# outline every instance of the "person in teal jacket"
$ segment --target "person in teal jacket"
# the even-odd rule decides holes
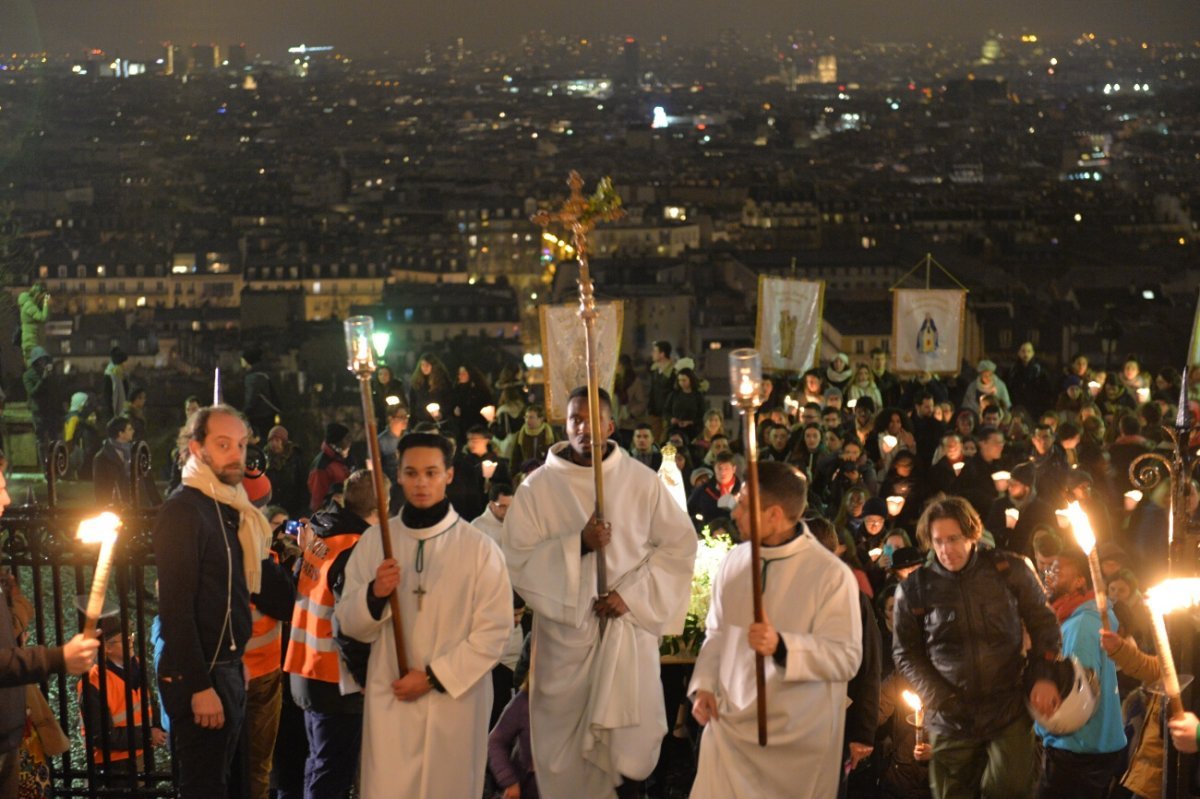
[[[1116,772],[1127,741],[1123,726],[1115,664],[1104,654],[1100,644],[1101,621],[1091,584],[1087,556],[1078,548],[1069,548],[1055,557],[1046,573],[1046,584],[1052,606],[1061,626],[1064,658],[1074,657],[1085,668],[1095,673],[1099,687],[1097,704],[1089,720],[1079,730],[1067,735],[1050,734],[1040,723],[1034,726],[1043,741],[1043,772],[1036,791],[1039,799],[1079,796],[1103,796]],[[1110,607],[1107,612],[1111,629],[1117,629],[1117,620]]]
[[[25,365],[31,365],[31,354],[34,346],[44,346],[44,329],[49,311],[50,297],[39,282],[28,290],[19,294],[18,299],[21,328],[21,347]]]

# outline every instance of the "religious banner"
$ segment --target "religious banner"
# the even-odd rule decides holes
[[[557,424],[565,422],[568,397],[573,388],[587,385],[587,367],[584,328],[579,316],[579,303],[558,305],[541,305],[539,309],[547,415],[550,422]],[[598,372],[601,388],[612,394],[622,334],[623,318],[623,301],[596,302],[595,334],[597,345]]]
[[[1188,366],[1200,366],[1200,299],[1198,299],[1196,310],[1194,316],[1191,335],[1188,352]]]
[[[926,371],[936,374],[955,374],[960,370],[966,311],[966,292],[962,290],[908,289],[895,289],[892,344],[896,373],[909,374]]]
[[[758,289],[758,312],[756,328],[756,349],[761,353],[763,370],[799,374],[817,365],[822,331],[822,320],[824,283],[760,275]]]

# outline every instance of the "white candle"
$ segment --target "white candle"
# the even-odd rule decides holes
[[[1064,530],[1070,526],[1070,518],[1066,510],[1059,509],[1055,511],[1057,525]]]
[[[951,465],[954,471],[956,476],[960,475],[962,471],[965,466],[965,462],[958,462]]]
[[[1135,489],[1129,491],[1124,494],[1124,507],[1126,511],[1131,512],[1135,510],[1142,500],[1143,496],[1143,492],[1139,490]]]
[[[440,418],[440,403],[432,402],[426,405],[426,410],[429,415],[436,420],[436,419]]]
[[[1140,404],[1143,404],[1149,401],[1150,397],[1150,389],[1146,387],[1141,387],[1136,390],[1137,397]]]
[[[94,632],[102,613],[111,567],[114,548],[117,538],[117,529],[122,522],[113,512],[104,512],[98,516],[83,520],[79,525],[77,536],[82,543],[100,543],[101,547],[94,575],[86,611],[85,633]]]
[[[1007,471],[998,471],[991,474],[997,492],[1004,493],[1007,489],[1011,474]]]
[[[483,406],[479,414],[490,424],[494,421],[496,413],[496,409],[493,405]]]
[[[898,516],[902,511],[906,501],[905,496],[893,495],[886,498],[889,515],[894,516]]]
[[[851,410],[855,408],[857,404],[857,398],[851,398],[846,403],[846,408]]]
[[[497,467],[497,463],[489,460],[484,460],[481,465],[482,473],[485,479],[491,479],[494,475],[495,471]]]
[[[898,443],[897,437],[889,434],[885,434],[881,436],[881,446],[885,455],[890,452],[896,447]]]
[[[1015,528],[1020,516],[1020,511],[1015,508],[1010,508],[1005,511],[1006,525],[1009,529]]]

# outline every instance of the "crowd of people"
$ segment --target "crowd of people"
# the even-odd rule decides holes
[[[688,359],[657,340],[645,364],[621,355],[612,392],[602,394],[605,478],[612,503],[601,520],[591,512],[593,435],[584,390],[573,392],[559,428],[513,368],[490,379],[465,363],[452,372],[433,354],[422,354],[406,384],[384,365],[372,380],[379,452],[389,494],[386,515],[377,505],[362,426],[343,416],[326,422],[318,451],[302,454],[283,420],[259,351],[248,351],[243,409],[188,400],[166,501],[145,489],[141,501],[161,506],[153,534],[161,597],[155,626],[157,693],[128,708],[112,698],[145,681],[111,624],[104,628],[103,675],[93,666],[79,693],[99,775],[122,775],[169,735],[179,767],[179,796],[343,797],[357,785],[363,796],[672,796],[659,760],[664,735],[692,733],[699,740],[693,796],[1155,797],[1161,788],[1161,702],[1145,687],[1159,677],[1144,590],[1165,575],[1169,489],[1135,490],[1128,468],[1140,455],[1166,445],[1162,425],[1179,411],[1178,375],[1146,372],[1135,357],[1108,375],[1078,356],[1062,373],[1049,369],[1026,342],[1006,370],[985,359],[952,380],[925,373],[901,380],[880,350],[859,364],[843,353],[804,374],[767,377],[757,417],[764,619],[754,621],[748,546],[734,546],[713,583],[704,641],[685,684],[666,684],[659,672],[659,639],[678,632],[689,603],[698,532],[743,541],[749,533],[744,427]],[[110,421],[90,465],[99,503],[127,502],[129,445],[138,438],[138,402],[114,350],[102,403]],[[1077,500],[1095,528],[1113,632],[1102,631],[1089,565],[1063,510]],[[1095,707],[1073,727],[1064,700],[1079,674],[1092,674]],[[755,654],[766,663],[766,748],[757,743]],[[656,474],[670,458],[687,485],[685,508]],[[1172,723],[1177,747],[1196,749],[1196,718]],[[603,556],[611,591],[601,592],[594,574]],[[95,652],[74,641],[73,671]],[[1188,516],[1200,510],[1200,490],[1187,486]],[[1200,420],[1200,406],[1183,392],[1187,419]],[[155,735],[139,738],[144,713],[153,713]]]

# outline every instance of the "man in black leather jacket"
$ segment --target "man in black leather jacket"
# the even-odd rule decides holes
[[[917,691],[927,709],[926,724],[933,734],[933,758],[930,771],[934,799],[965,797],[1021,797],[1031,795],[1034,757],[1031,721],[1025,707],[1025,697],[1048,717],[1060,702],[1050,666],[1060,655],[1062,635],[1037,578],[1027,561],[1010,553],[981,549],[977,544],[984,528],[972,506],[963,498],[942,496],[931,500],[918,523],[917,534],[923,544],[933,549],[936,557],[905,580],[895,598],[893,651],[898,669]],[[1022,652],[1022,625],[1028,631],[1032,645],[1027,659]]]

